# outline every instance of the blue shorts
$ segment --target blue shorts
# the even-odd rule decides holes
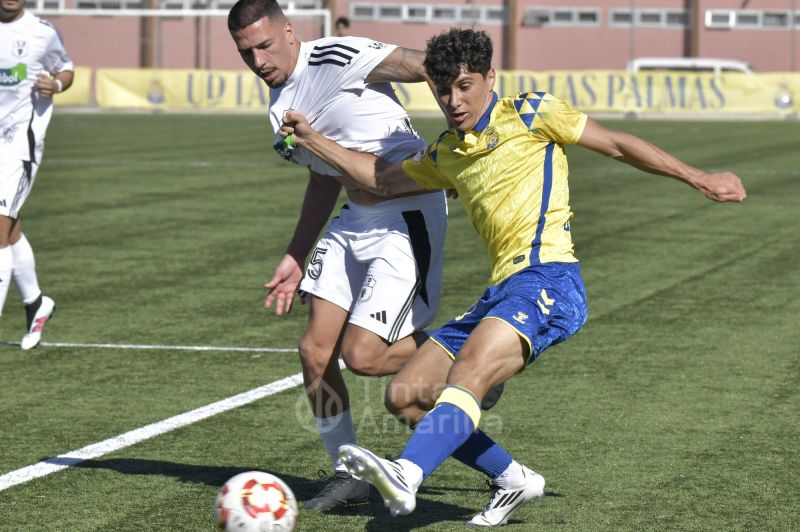
[[[502,320],[512,327],[529,345],[529,364],[547,348],[563,341],[575,334],[585,322],[587,317],[586,295],[578,263],[545,263],[526,268],[505,279],[499,284],[488,288],[477,302],[464,313],[437,330],[429,331],[430,338],[444,349],[454,359],[470,334],[485,317]]]

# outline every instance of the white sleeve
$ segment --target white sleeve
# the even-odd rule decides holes
[[[335,82],[337,87],[344,90],[363,89],[365,85],[365,79],[379,63],[380,64],[397,46],[359,37],[336,38],[322,39],[315,45],[310,54],[308,64],[309,68],[319,68],[317,74],[322,76],[329,82]]]
[[[48,42],[42,62],[45,70],[54,75],[59,72],[68,71],[74,71],[74,66],[72,61],[67,53],[60,35],[57,29],[48,22],[44,22],[52,28],[52,35]]]

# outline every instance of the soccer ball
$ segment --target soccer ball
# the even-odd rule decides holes
[[[227,532],[250,532],[293,531],[297,517],[297,504],[293,492],[281,479],[268,473],[257,471],[248,471],[230,478],[221,488],[215,501],[215,514],[218,528]]]

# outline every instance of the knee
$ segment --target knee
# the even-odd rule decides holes
[[[342,350],[342,357],[348,369],[356,375],[365,376],[382,376],[385,374],[382,370],[380,362],[382,354],[385,350],[385,346],[372,343],[350,342],[345,341]]]
[[[301,364],[305,372],[313,378],[321,378],[330,362],[332,352],[309,337],[304,337],[299,343],[298,348]]]
[[[384,399],[384,404],[389,412],[398,417],[402,416],[402,414],[412,403],[410,399],[410,395],[409,390],[405,387],[398,385],[395,381],[391,381],[385,390]]]

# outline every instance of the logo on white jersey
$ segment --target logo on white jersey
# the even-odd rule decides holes
[[[27,77],[27,65],[23,63],[18,63],[17,65],[9,69],[0,69],[0,87],[5,86],[14,86],[23,82]]]
[[[28,43],[23,40],[16,40],[12,45],[12,55],[18,58],[22,57],[26,55],[28,50]]]
[[[376,41],[372,41],[368,46],[371,48],[377,49],[381,49],[386,47],[387,45],[384,43]]]

